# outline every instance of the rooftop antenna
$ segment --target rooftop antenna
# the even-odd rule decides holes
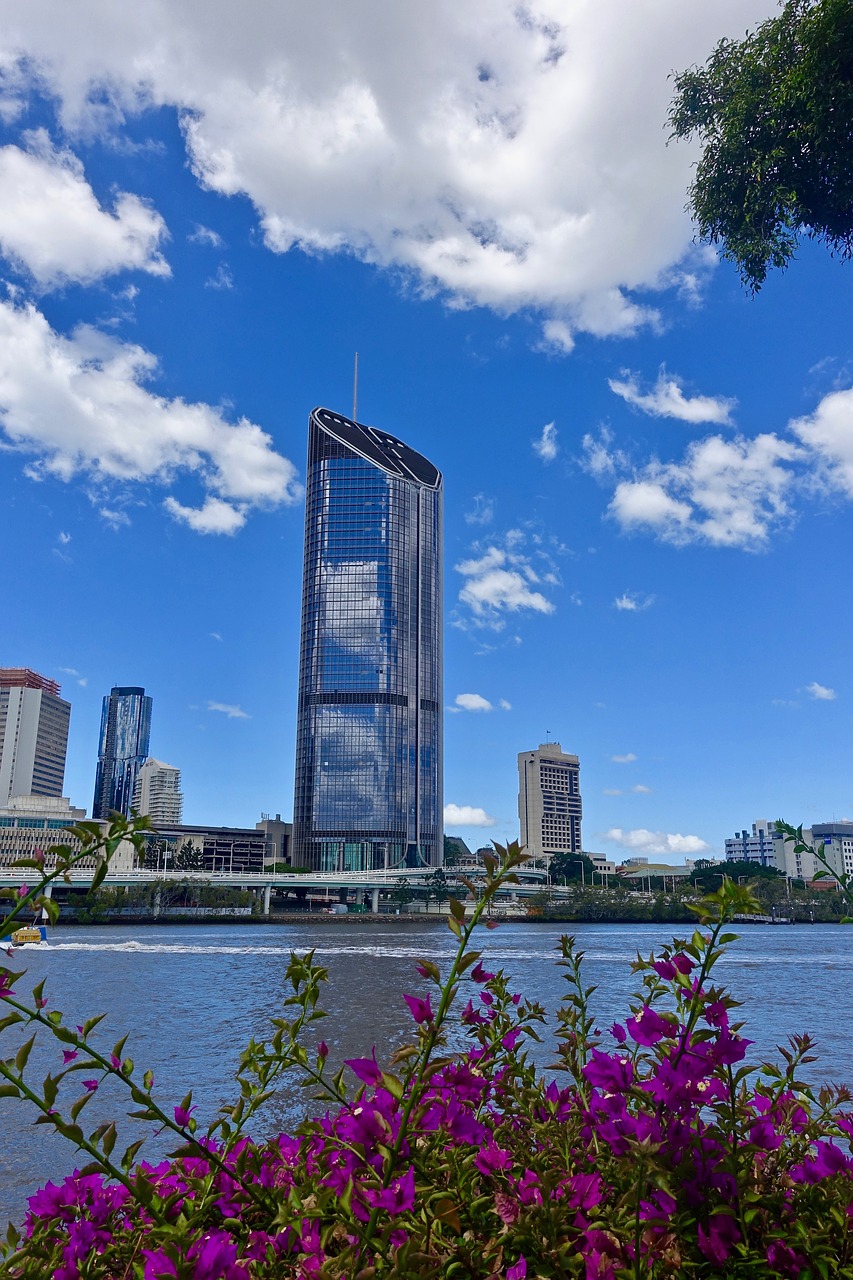
[[[353,397],[353,421],[357,421],[357,406],[358,384],[358,353],[356,350],[354,360],[354,374]]]

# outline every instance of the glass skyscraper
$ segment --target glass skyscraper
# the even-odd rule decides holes
[[[149,747],[152,700],[140,687],[113,687],[109,695],[103,699],[98,761],[92,815],[93,819],[107,819],[111,810],[130,816],[135,783],[140,769],[149,754]]]
[[[442,669],[442,476],[431,462],[393,436],[320,408],[309,417],[309,433],[292,862],[322,870],[367,870],[399,866],[440,865],[443,850]]]

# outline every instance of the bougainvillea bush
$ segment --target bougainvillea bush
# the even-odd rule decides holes
[[[139,1078],[122,1041],[111,1049],[97,1048],[97,1019],[72,1029],[37,987],[29,1003],[14,994],[15,973],[2,978],[8,1025],[29,1024],[57,1037],[57,1069],[38,1086],[27,1079],[27,1045],[0,1065],[3,1095],[20,1097],[81,1150],[81,1171],[32,1195],[22,1228],[9,1228],[2,1267],[4,1276],[62,1280],[233,1280],[404,1277],[582,1277],[586,1280],[650,1277],[853,1277],[852,1097],[844,1088],[813,1091],[798,1078],[811,1057],[808,1038],[794,1038],[776,1065],[749,1066],[736,1003],[715,981],[714,965],[733,938],[726,921],[751,906],[747,891],[728,882],[698,907],[697,931],[634,963],[639,991],[621,1023],[599,1030],[590,1011],[580,952],[565,938],[560,959],[567,985],[554,1032],[540,1007],[512,990],[503,974],[489,972],[471,939],[485,905],[523,859],[516,846],[498,850],[473,918],[454,902],[449,922],[460,943],[449,973],[422,960],[414,992],[402,994],[411,1016],[412,1037],[385,1066],[371,1052],[333,1072],[316,1027],[324,972],[309,955],[291,957],[288,973],[293,993],[268,1042],[250,1044],[240,1059],[238,1099],[202,1131],[191,1096],[166,1109],[155,1100],[150,1073]],[[175,1153],[159,1164],[145,1163],[138,1142],[117,1157],[115,1126],[83,1127],[86,1104],[107,1076],[122,1081],[139,1120],[175,1134]],[[280,1087],[309,1089],[317,1117],[269,1143],[252,1141],[251,1124],[265,1098]],[[530,1065],[530,1043],[555,1036],[553,1066],[542,1076]],[[462,1026],[465,1048],[450,1052]]]

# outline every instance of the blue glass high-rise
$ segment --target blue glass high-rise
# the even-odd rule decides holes
[[[139,770],[149,754],[149,747],[152,700],[141,687],[113,687],[109,695],[103,699],[98,759],[92,815],[94,819],[106,820],[112,810],[130,817],[134,787]]]
[[[320,408],[309,417],[309,434],[292,863],[322,870],[366,870],[399,866],[439,866],[443,855],[442,666],[442,476],[431,462],[393,436]]]

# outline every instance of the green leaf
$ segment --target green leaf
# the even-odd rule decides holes
[[[449,907],[452,918],[461,924],[465,919],[465,906],[458,900],[452,897],[449,900]]]
[[[22,1073],[27,1063],[35,1040],[35,1034],[30,1039],[21,1046],[18,1051],[15,1058],[15,1066],[18,1072]]]

